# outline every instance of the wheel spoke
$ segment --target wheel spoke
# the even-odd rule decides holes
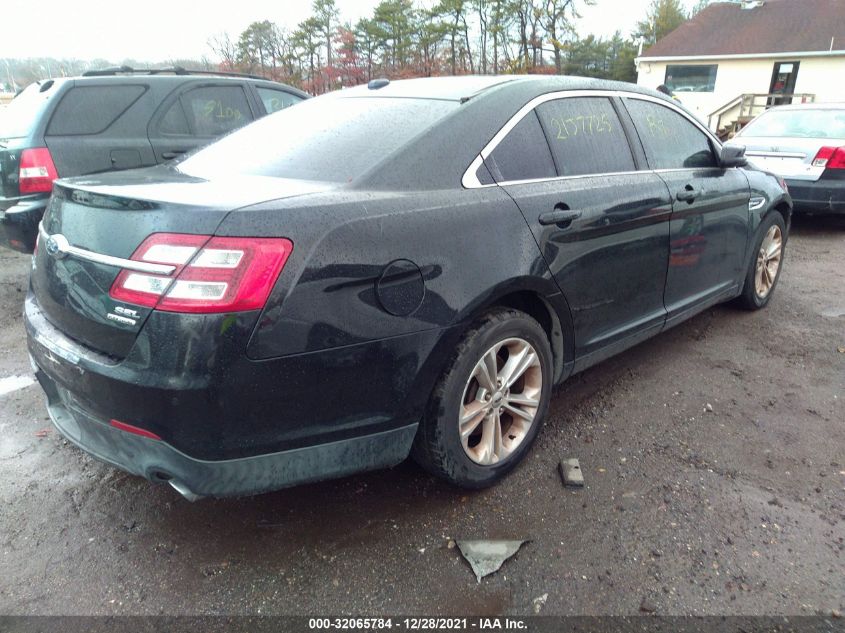
[[[462,438],[468,437],[478,426],[484,418],[485,410],[485,404],[474,400],[470,405],[465,405],[463,409],[463,414],[460,420],[460,433]]]
[[[537,361],[536,356],[532,349],[527,345],[518,352],[509,358],[500,375],[502,383],[502,388],[509,388]]]
[[[477,371],[476,376],[484,388],[493,393],[497,388],[496,383],[497,368],[496,357],[498,349],[494,348],[486,353],[476,367]]]
[[[504,404],[504,408],[508,411],[516,415],[529,422],[533,421],[534,416],[525,411],[518,407],[514,406],[509,402]]]
[[[475,447],[480,453],[478,456],[478,461],[483,464],[487,464],[492,463],[494,454],[495,432],[494,428],[497,424],[496,418],[492,415],[484,418],[482,430],[482,435],[479,444]]]
[[[491,459],[495,462],[499,461],[504,455],[504,447],[502,437],[502,426],[501,417],[498,411],[494,414],[493,427],[493,443]]]
[[[777,262],[771,262],[771,260],[767,266],[768,276],[769,274],[770,282],[773,285],[778,270],[778,266]]]
[[[766,252],[768,259],[772,259],[780,256],[781,250],[781,243],[775,240],[770,247]]]
[[[507,399],[510,404],[525,406],[531,408],[535,408],[539,406],[539,401],[524,394],[511,394]]]

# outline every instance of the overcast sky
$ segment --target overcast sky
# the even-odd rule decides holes
[[[128,58],[154,62],[180,58],[214,57],[206,43],[212,35],[226,31],[235,38],[250,22],[268,19],[291,29],[310,14],[310,0],[205,0],[201,2],[186,0],[144,0],[132,3],[110,0],[0,0],[3,27],[0,33],[0,57],[104,58],[115,62]],[[582,17],[578,25],[580,35],[593,34],[609,37],[617,28],[627,35],[646,11],[650,0],[597,0],[595,6],[581,8]],[[370,15],[379,0],[337,0],[342,20],[353,22]],[[684,0],[687,6],[694,4],[694,0]],[[433,0],[424,0],[426,6],[433,4]]]

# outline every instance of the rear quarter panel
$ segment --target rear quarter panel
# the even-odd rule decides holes
[[[249,345],[248,354],[254,360],[310,352],[455,325],[467,319],[501,293],[532,288],[542,295],[553,295],[557,290],[529,229],[514,202],[499,188],[413,192],[349,192],[305,197],[243,209],[231,214],[216,232],[225,235],[275,235],[291,238],[295,248],[273,291]],[[376,287],[387,265],[400,259],[414,262],[420,274],[408,276],[408,292],[414,294],[419,276],[425,286],[418,307],[405,316],[391,314],[385,308]]]

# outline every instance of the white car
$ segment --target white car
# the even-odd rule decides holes
[[[800,104],[774,107],[761,114],[744,127],[729,144],[745,145],[747,158],[756,166],[784,178],[788,186],[796,211],[811,213],[845,213],[845,104]]]

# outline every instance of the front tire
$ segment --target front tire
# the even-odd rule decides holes
[[[456,485],[469,488],[482,488],[492,485],[516,466],[527,453],[537,434],[547,411],[552,386],[552,354],[546,333],[534,319],[522,312],[510,309],[497,309],[481,317],[465,335],[433,393],[415,441],[412,455],[426,470]]]
[[[786,229],[783,217],[779,212],[772,212],[764,218],[758,231],[758,236],[746,276],[742,292],[738,299],[739,305],[749,310],[759,310],[767,305],[773,293],[781,272],[786,242]]]

